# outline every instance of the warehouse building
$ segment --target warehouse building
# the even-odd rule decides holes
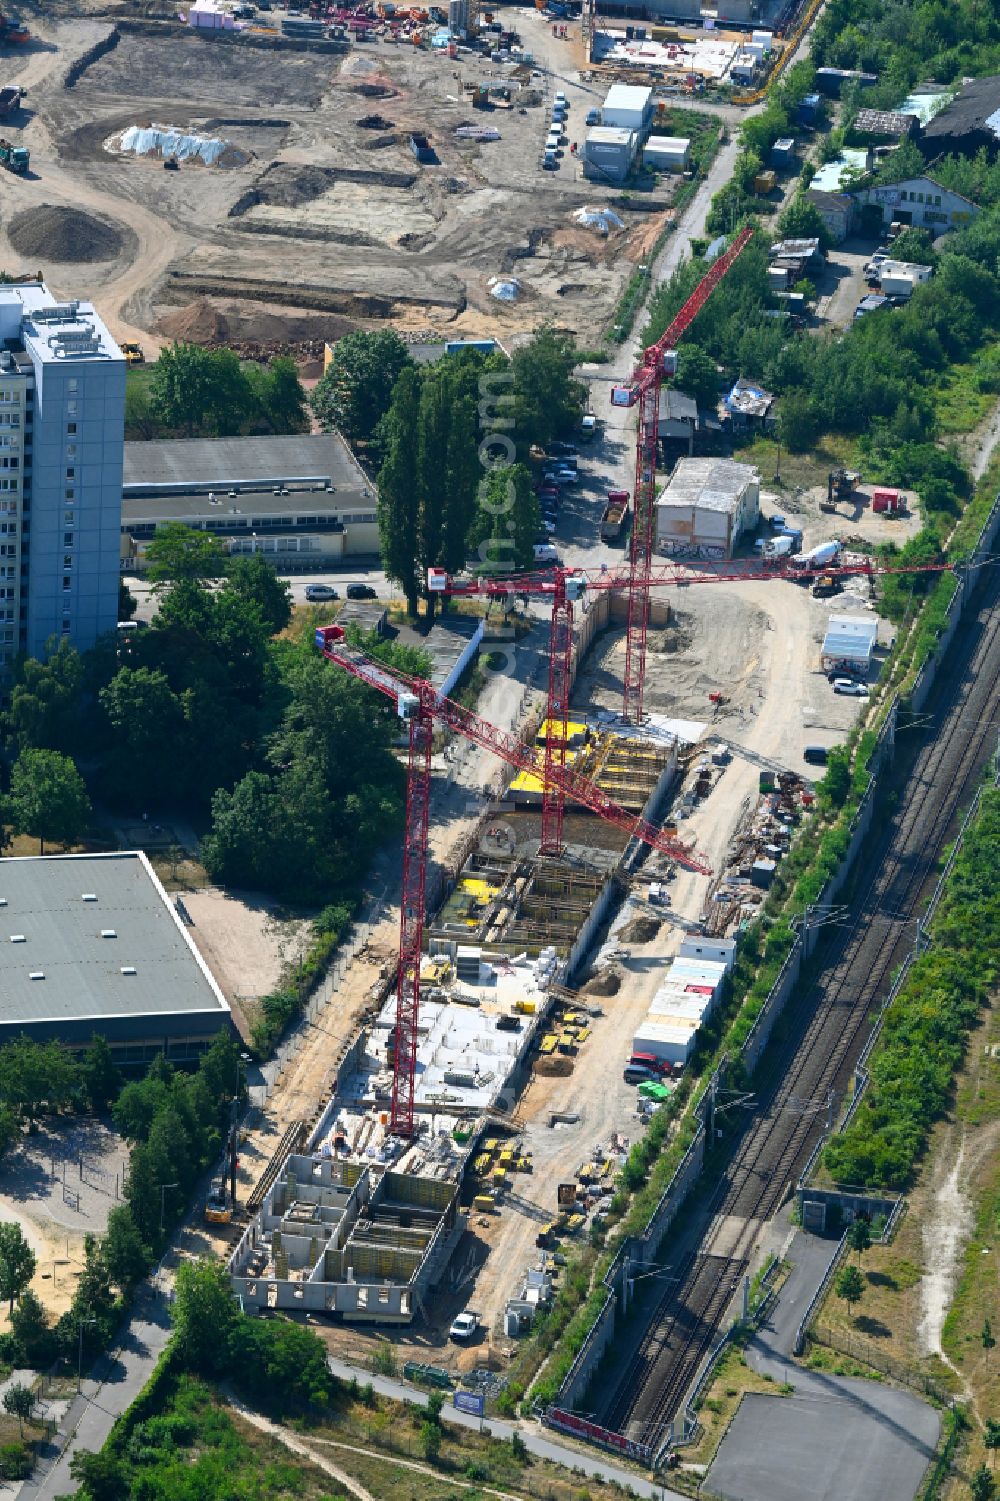
[[[232,1029],[230,1008],[143,852],[0,859],[0,1046],[22,1033],[40,1042],[56,1039],[73,1048],[84,1048],[96,1034],[106,1037],[119,1067],[142,1068],[161,1053],[176,1064],[194,1061],[219,1031]]]
[[[926,158],[931,159],[948,154],[972,156],[984,149],[994,158],[1000,148],[1000,74],[966,82],[953,100],[938,112],[925,125],[918,143]]]
[[[166,522],[181,522],[217,536],[231,556],[262,552],[283,571],[320,569],[353,558],[378,555],[376,493],[340,435],[332,434],[126,442],[121,529],[135,567],[142,570],[145,546]]]
[[[682,138],[656,134],[651,134],[648,139],[643,150],[644,163],[655,170],[666,172],[683,172],[689,167],[691,142],[689,138]]]
[[[653,90],[649,87],[620,84],[614,84],[609,90],[601,110],[602,125],[638,132],[641,136],[647,133],[652,123],[654,111]]]
[[[741,535],[756,528],[759,517],[759,472],[751,466],[727,459],[688,457],[679,460],[665,489],[656,502],[656,545],[659,553],[669,556],[691,556],[707,558],[730,558]]]
[[[616,127],[602,126],[591,129],[586,136],[583,155],[585,176],[590,179],[617,183],[624,182],[632,171],[638,151],[639,137],[636,130]]]
[[[928,229],[933,236],[971,222],[979,212],[978,207],[963,195],[943,187],[929,175],[851,191],[851,195],[860,205],[880,208],[883,225],[887,227],[894,222]]]

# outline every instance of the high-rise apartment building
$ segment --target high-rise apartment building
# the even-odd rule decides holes
[[[52,638],[65,638],[84,651],[102,634],[114,630],[118,612],[126,360],[89,302],[58,303],[44,284],[0,285],[0,686],[18,652],[42,659]]]

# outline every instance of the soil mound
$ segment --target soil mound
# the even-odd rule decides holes
[[[619,936],[623,941],[631,943],[647,943],[656,937],[660,930],[661,924],[658,920],[648,917],[637,917],[622,927]]]
[[[158,327],[161,332],[174,340],[202,345],[225,340],[229,333],[229,322],[221,312],[204,299],[189,304],[163,316],[159,321]]]
[[[12,246],[20,255],[63,264],[88,263],[113,260],[126,248],[126,236],[114,225],[72,208],[48,205],[43,205],[18,215],[9,223],[8,234]]]
[[[581,993],[607,997],[617,994],[621,987],[622,977],[618,971],[611,969],[605,969],[597,973],[581,987]]]

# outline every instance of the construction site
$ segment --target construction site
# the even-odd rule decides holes
[[[412,337],[510,336],[548,319],[583,336],[609,316],[623,283],[668,220],[679,178],[664,174],[630,202],[612,185],[583,181],[570,137],[582,138],[588,91],[578,89],[558,174],[541,170],[554,77],[532,63],[535,48],[559,53],[543,17],[518,11],[523,61],[492,62],[490,53],[463,47],[457,55],[387,33],[316,42],[265,31],[211,32],[176,21],[101,16],[97,5],[61,17],[57,5],[36,26],[46,50],[31,54],[17,136],[30,151],[31,171],[13,181],[0,235],[2,262],[13,273],[43,271],[61,296],[98,295],[118,338],[178,338],[265,352],[280,347],[308,356],[351,329],[391,326]],[[614,223],[592,211],[614,205]],[[275,266],[275,237],[281,237],[280,271]]]

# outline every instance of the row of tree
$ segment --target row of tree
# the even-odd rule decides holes
[[[165,348],[151,370],[131,373],[127,384],[125,411],[126,437],[133,440],[177,436],[229,436],[245,434],[286,434],[308,431],[309,426],[305,395],[293,358],[277,357],[268,364],[242,362],[233,349],[207,350],[195,344],[179,342]]]
[[[423,595],[431,618],[436,598],[425,589],[427,568],[463,569],[472,551],[481,566],[498,571],[531,568],[541,518],[527,465],[530,452],[571,431],[580,412],[581,390],[572,375],[578,356],[573,340],[545,326],[509,359],[503,353],[459,352],[429,365],[416,365],[394,332],[351,334],[337,343],[330,366],[311,397],[318,418],[367,450],[368,461],[378,466],[378,516],[383,567],[403,591],[411,615]]]

